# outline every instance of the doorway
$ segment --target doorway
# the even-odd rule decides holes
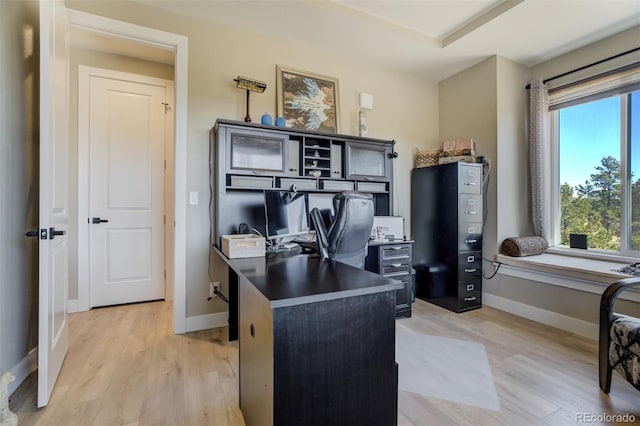
[[[171,131],[175,136],[173,150],[173,178],[166,189],[173,193],[173,207],[165,210],[173,215],[167,215],[167,223],[173,226],[173,241],[166,241],[167,248],[166,252],[173,256],[166,266],[166,275],[173,284],[173,290],[167,293],[167,299],[173,299],[173,328],[175,333],[185,333],[186,327],[186,216],[187,126],[186,112],[187,108],[187,97],[188,37],[114,20],[70,9],[68,15],[71,27],[89,34],[98,34],[120,42],[127,41],[134,41],[143,45],[171,51],[174,56],[175,106],[170,106],[174,117],[174,127]],[[88,283],[87,248],[78,246],[78,283]],[[89,310],[89,296],[88,287],[78,285],[77,311]],[[78,205],[78,217],[89,218],[88,206]],[[79,227],[78,232],[78,241],[88,241],[86,227]],[[79,168],[86,167],[86,163],[78,162]],[[87,153],[78,152],[78,158]],[[85,185],[86,181],[79,181],[79,185]],[[79,192],[84,189],[79,186]]]

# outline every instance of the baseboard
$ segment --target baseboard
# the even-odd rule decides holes
[[[223,311],[225,312],[221,312],[196,316],[186,317],[186,332],[196,331],[201,330],[213,328],[225,327],[228,326],[228,317],[229,315],[227,311]]]
[[[483,292],[483,303],[488,306],[501,310],[547,325],[551,326],[585,337],[596,340],[598,339],[598,325],[564,315],[525,304]]]
[[[67,304],[68,313],[72,313],[79,312],[78,305],[78,299],[70,299],[72,300],[68,300],[68,306]]]
[[[31,373],[37,370],[38,354],[38,348],[36,347],[29,352],[23,359],[10,370],[11,374],[16,378],[13,382],[9,384],[8,389],[10,395],[18,388]]]

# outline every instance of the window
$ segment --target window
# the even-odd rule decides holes
[[[634,256],[640,255],[640,91],[636,85],[632,85],[623,90],[617,88],[616,93],[596,93],[592,90],[583,99],[575,96],[570,102],[558,103],[554,106],[552,97],[552,140],[556,145],[558,172],[557,198],[559,205],[556,229],[556,244],[568,246],[570,233],[587,234],[589,248]]]

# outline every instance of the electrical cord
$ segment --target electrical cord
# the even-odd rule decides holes
[[[484,268],[482,268],[482,277],[487,280],[489,280],[495,277],[495,276],[498,272],[502,264],[503,263],[493,261],[489,259],[483,257],[482,259],[493,264],[497,264],[497,266],[493,272],[490,276],[486,276],[485,273]]]
[[[212,181],[213,177],[212,152],[212,142],[210,139],[209,144],[209,248],[208,271],[209,283],[213,282],[212,266],[213,248],[213,196],[214,190]],[[214,286],[213,296],[209,296],[206,301],[210,301],[215,296],[219,297],[223,301],[228,304],[229,302],[228,298],[219,290],[219,288]],[[211,138],[214,138],[213,129],[210,131]]]

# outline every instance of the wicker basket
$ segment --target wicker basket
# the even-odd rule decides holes
[[[430,166],[437,165],[439,164],[439,159],[442,155],[442,150],[417,150],[415,157],[415,168]]]

